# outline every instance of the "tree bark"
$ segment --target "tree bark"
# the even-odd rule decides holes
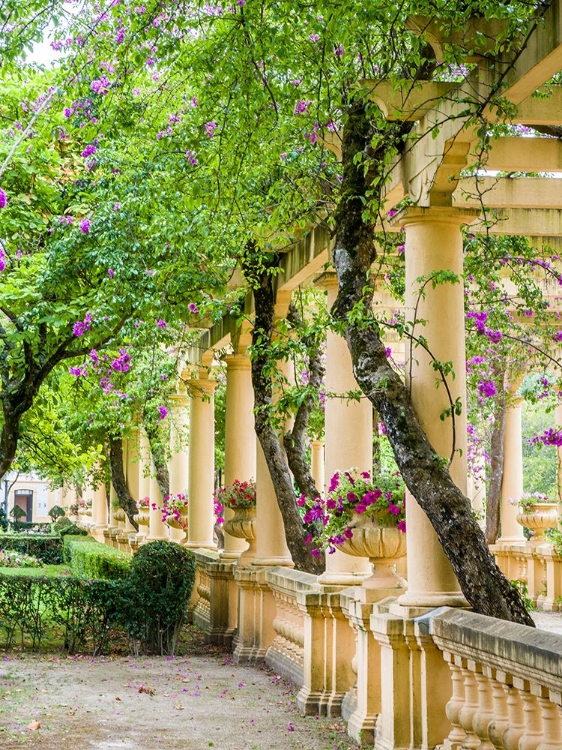
[[[119,505],[125,512],[134,528],[138,531],[138,523],[133,519],[138,510],[135,501],[130,493],[126,482],[123,463],[123,445],[121,437],[110,437],[110,456],[111,480],[119,501]]]
[[[145,423],[145,427],[150,446],[152,458],[155,470],[156,479],[163,498],[166,498],[170,493],[169,472],[167,463],[163,455],[158,439],[157,429]]]
[[[283,518],[286,543],[296,568],[301,571],[319,574],[324,570],[323,560],[313,557],[306,542],[307,535],[296,502],[292,479],[285,454],[278,435],[271,423],[273,392],[269,346],[273,334],[275,297],[271,269],[277,267],[278,259],[269,255],[269,264],[264,264],[264,253],[259,253],[259,264],[255,264],[256,248],[251,244],[243,263],[244,273],[253,290],[255,307],[255,316],[252,337],[253,354],[252,359],[252,382],[254,391],[255,413],[255,430],[264,454],[275,490],[280,511]]]
[[[322,361],[320,343],[313,337],[305,333],[301,339],[308,352],[309,360],[308,370],[310,391],[300,404],[296,413],[292,430],[288,431],[283,437],[283,443],[289,466],[299,490],[311,500],[317,498],[320,494],[311,473],[309,464],[304,460],[305,450],[304,441],[306,430],[314,403],[314,392],[318,393],[322,387],[325,371]],[[288,320],[296,327],[301,327],[303,323],[295,305],[291,303],[289,310]]]
[[[500,511],[501,491],[503,478],[505,421],[506,405],[503,387],[500,391],[501,396],[496,403],[494,423],[490,443],[490,477],[486,500],[486,523],[485,536],[487,544],[494,544],[499,534],[500,524]]]
[[[399,468],[406,485],[428,517],[451,564],[464,594],[474,611],[490,616],[535,626],[519,594],[500,571],[487,547],[483,533],[472,514],[469,501],[454,483],[447,467],[433,449],[421,427],[411,402],[409,391],[388,362],[385,349],[372,309],[373,285],[368,273],[376,255],[373,239],[374,224],[364,217],[368,191],[364,167],[356,161],[360,154],[371,160],[378,158],[370,147],[372,137],[363,102],[350,105],[343,131],[342,153],[343,167],[342,198],[336,211],[336,234],[334,261],[339,283],[339,291],[332,313],[345,324],[345,336],[350,350],[355,376],[361,388],[377,410],[386,430]],[[360,304],[364,314],[359,324],[349,314]]]

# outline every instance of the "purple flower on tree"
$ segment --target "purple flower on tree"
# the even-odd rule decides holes
[[[0,188],[0,208],[5,208],[7,204],[8,200],[7,194],[4,190]]]
[[[157,410],[161,420],[162,420],[166,418],[168,414],[168,410],[163,406],[161,405],[157,407]]]
[[[89,233],[91,222],[89,219],[83,219],[80,223],[80,231],[85,235]]]
[[[489,398],[495,396],[497,393],[496,387],[493,381],[480,381],[477,386],[479,394],[484,398]]]
[[[208,137],[211,138],[214,136],[217,127],[217,123],[214,121],[210,121],[206,123],[205,124],[205,131]]]

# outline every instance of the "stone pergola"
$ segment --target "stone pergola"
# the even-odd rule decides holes
[[[191,614],[212,642],[232,644],[236,660],[265,661],[299,685],[298,708],[308,713],[343,714],[352,735],[378,750],[414,750],[475,748],[513,750],[562,750],[562,660],[543,658],[544,652],[562,656],[562,639],[542,634],[540,649],[525,628],[469,613],[455,577],[432,528],[413,498],[408,498],[408,582],[406,590],[373,590],[361,584],[369,574],[369,560],[337,553],[329,557],[326,572],[319,577],[293,570],[272,482],[254,432],[251,375],[247,351],[251,325],[226,318],[203,335],[189,375],[189,394],[178,394],[177,410],[185,418],[184,404],[189,400],[190,454],[174,458],[172,491],[190,490],[188,546],[195,550],[199,571]],[[414,82],[408,91],[395,91],[388,81],[364,81],[364,86],[388,119],[407,119],[414,123],[402,155],[391,164],[386,192],[387,210],[410,198],[408,207],[380,220],[384,230],[405,232],[406,308],[428,322],[423,332],[436,359],[452,362],[457,376],[448,383],[453,397],[466,403],[463,287],[459,284],[440,284],[419,299],[419,279],[441,269],[463,275],[463,224],[498,235],[523,235],[539,246],[546,241],[557,244],[562,233],[562,180],[550,176],[527,178],[523,173],[562,174],[562,142],[552,138],[503,137],[493,141],[482,165],[478,136],[471,117],[478,110],[492,121],[498,118],[489,100],[499,81],[503,98],[514,106],[513,124],[562,126],[562,91],[555,86],[546,100],[532,97],[562,66],[562,0],[553,0],[543,23],[536,23],[516,59],[490,63],[486,56],[496,33],[483,18],[462,32],[465,45],[478,48],[469,77],[459,82]],[[213,451],[213,357],[217,350],[226,351],[226,480],[257,478],[256,552],[253,559],[238,560],[245,543],[226,534],[224,551],[216,551],[212,535]],[[319,445],[312,458],[318,483],[341,467],[372,468],[372,408],[366,398],[356,403],[333,397],[326,405],[325,458]],[[277,281],[276,317],[286,315],[292,291],[307,282],[327,290],[328,304],[334,300],[338,284],[330,268],[331,239],[324,229],[316,226],[284,255]],[[435,390],[435,371],[418,350],[410,366],[412,397],[416,411],[437,453],[449,455],[452,428],[438,417],[449,405],[444,389]],[[357,388],[344,338],[327,332],[327,389],[338,394]],[[148,489],[134,456],[146,455],[146,438],[141,435],[129,445],[128,482],[133,494],[158,492],[154,481]],[[451,473],[458,486],[467,492],[465,416],[461,416]],[[436,53],[451,39],[431,20],[413,18],[411,27],[430,42]],[[506,446],[521,438],[516,404],[508,421]],[[518,480],[514,448],[507,448],[511,493]],[[148,539],[162,538],[166,534],[156,514],[150,518]],[[512,544],[511,524],[506,515],[503,543]],[[376,302],[392,310],[394,302],[381,292]],[[113,534],[121,545],[132,531],[125,528]],[[491,176],[494,171],[523,174],[515,177]],[[251,319],[251,298],[246,298],[246,314]]]

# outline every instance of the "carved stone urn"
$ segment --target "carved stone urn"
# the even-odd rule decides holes
[[[256,539],[255,530],[256,506],[249,506],[232,509],[234,514],[232,518],[225,520],[223,527],[224,531],[230,535],[236,538],[244,539],[248,542],[249,546],[241,555],[238,562],[239,565],[244,566],[248,564],[256,555]]]
[[[355,514],[350,525],[353,533],[352,537],[337,545],[338,549],[352,556],[368,557],[373,566],[373,575],[362,583],[368,588],[399,590],[405,588],[405,581],[396,572],[396,564],[406,553],[406,534],[393,526],[381,525],[371,517]]]
[[[536,503],[519,512],[517,516],[517,522],[524,527],[532,531],[533,535],[531,540],[531,544],[536,545],[545,543],[544,532],[548,529],[556,527],[558,522],[558,503]]]

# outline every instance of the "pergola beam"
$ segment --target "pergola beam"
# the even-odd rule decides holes
[[[562,69],[562,0],[552,0],[545,14],[544,20],[540,19],[534,22],[534,27],[528,37],[522,51],[514,63],[508,75],[508,87],[503,93],[512,103],[519,104],[529,97],[547,81]]]
[[[453,205],[460,207],[477,207],[482,205],[495,208],[559,209],[562,205],[562,179],[542,178],[521,178],[489,177],[461,178],[453,197]]]

